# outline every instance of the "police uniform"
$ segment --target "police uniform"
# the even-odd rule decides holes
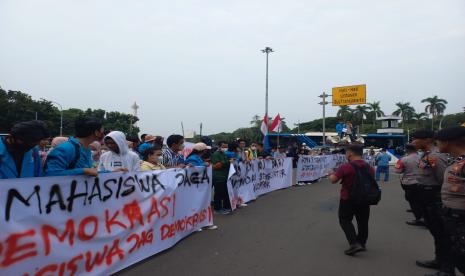
[[[444,181],[441,192],[441,196],[444,207],[444,211],[445,231],[451,242],[450,251],[450,257],[453,264],[460,271],[465,274],[465,155],[453,158],[451,163],[446,169],[444,177]],[[437,135],[437,139],[443,141],[452,141],[456,139],[465,139],[465,128],[461,127],[453,127],[441,130]]]
[[[418,196],[419,194],[418,181],[418,177],[420,173],[419,165],[420,157],[417,153],[413,153],[401,158],[396,166],[396,168],[402,173],[400,181],[401,185],[405,192],[405,198],[409,203],[413,213],[417,222],[423,217],[423,211],[419,202]]]
[[[433,147],[428,151],[426,151],[419,161],[418,192],[419,207],[422,211],[426,225],[433,237],[435,246],[435,260],[422,262],[417,261],[418,266],[427,267],[439,269],[443,272],[449,273],[453,276],[453,266],[449,254],[450,242],[445,232],[444,225],[444,217],[442,209],[441,194],[441,186],[443,182],[445,170],[447,166],[447,156],[439,152],[437,148]]]

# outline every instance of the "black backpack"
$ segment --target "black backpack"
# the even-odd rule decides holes
[[[369,170],[370,166],[366,163],[363,167],[359,167],[351,162],[349,164],[355,169],[355,173],[352,184],[349,190],[349,201],[357,205],[377,205],[381,198],[381,190],[377,182]]]

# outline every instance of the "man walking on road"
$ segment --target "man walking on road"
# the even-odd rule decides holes
[[[367,164],[362,158],[363,152],[363,147],[356,145],[351,145],[346,148],[346,156],[349,162],[342,165],[339,168],[335,173],[331,174],[329,179],[332,183],[336,183],[341,180],[342,185],[341,189],[339,211],[339,221],[342,228],[350,245],[349,249],[345,250],[345,255],[353,255],[358,252],[366,250],[366,244],[368,236],[368,224],[370,211],[370,207],[368,204],[364,205],[359,205],[349,200],[350,189],[353,184],[353,181],[356,175],[356,170],[369,170],[369,175],[374,178],[374,169]],[[358,235],[352,222],[354,215],[357,221]]]
[[[391,156],[387,153],[386,149],[382,149],[380,153],[376,158],[376,162],[377,166],[376,171],[376,181],[380,181],[381,172],[382,173],[384,173],[384,182],[388,182],[389,180],[389,163],[391,160]]]

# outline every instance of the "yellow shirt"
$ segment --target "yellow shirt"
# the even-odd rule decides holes
[[[166,169],[162,164],[158,164],[156,165],[146,161],[143,161],[141,164],[141,168],[140,166],[141,171],[158,170],[162,170]]]

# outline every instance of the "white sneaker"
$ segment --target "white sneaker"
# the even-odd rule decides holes
[[[218,226],[216,225],[212,225],[204,227],[204,229],[209,230],[214,230],[218,229]]]
[[[238,206],[240,207],[246,207],[249,205],[245,203],[243,203]]]
[[[196,230],[196,232],[202,232],[203,231],[201,227],[200,229]]]

